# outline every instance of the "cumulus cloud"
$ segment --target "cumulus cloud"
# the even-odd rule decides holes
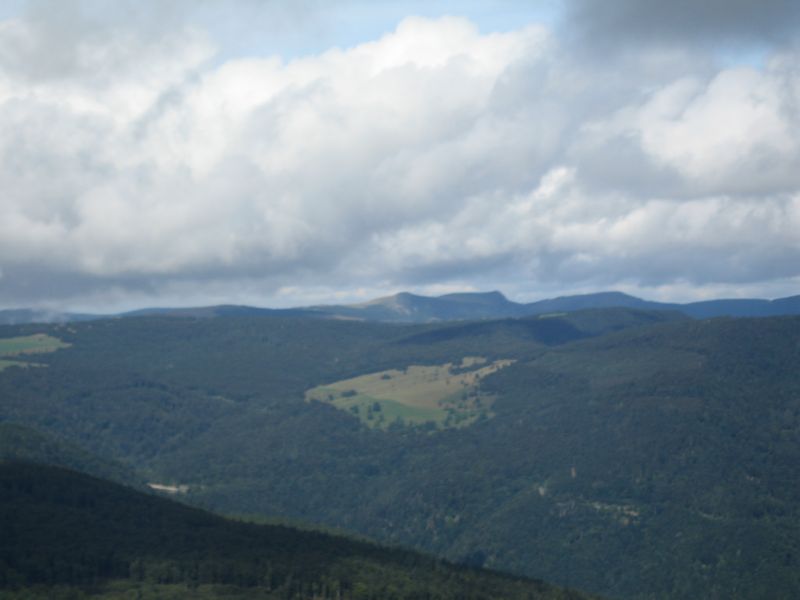
[[[54,41],[38,16],[24,16],[0,22],[0,267],[0,305],[60,303],[97,307],[103,303],[180,301],[317,302],[349,293],[354,297],[405,287],[422,291],[460,287],[502,287],[523,298],[541,291],[598,288],[702,289],[706,286],[753,286],[795,281],[800,267],[800,151],[797,141],[800,88],[796,51],[777,49],[764,67],[712,68],[680,51],[644,50],[604,65],[580,63],[555,33],[535,24],[504,33],[487,33],[463,18],[408,18],[380,39],[291,60],[259,56],[222,59],[210,35],[176,17],[163,35],[149,26],[74,26],[81,34]],[[65,47],[64,64],[49,72],[41,57]]]

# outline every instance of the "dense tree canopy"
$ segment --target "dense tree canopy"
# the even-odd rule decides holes
[[[132,466],[151,481],[189,486],[183,499],[225,513],[279,517],[350,530],[376,539],[418,547],[455,560],[517,572],[617,597],[793,597],[800,593],[800,492],[796,472],[800,452],[800,318],[687,320],[650,312],[610,310],[541,318],[407,326],[280,317],[196,319],[140,318],[58,326],[4,328],[6,336],[48,332],[73,346],[35,358],[47,368],[8,368],[0,374],[1,418],[57,435],[97,455]],[[491,417],[459,430],[399,425],[378,431],[362,425],[356,416],[321,402],[305,402],[304,392],[315,386],[384,369],[458,361],[466,355],[516,359],[514,364],[482,379],[481,392],[495,396]]]

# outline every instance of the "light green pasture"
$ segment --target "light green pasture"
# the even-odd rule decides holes
[[[500,360],[490,363],[481,357],[465,357],[458,366],[451,363],[429,366],[412,365],[404,369],[391,369],[335,382],[314,388],[306,392],[306,399],[330,403],[342,410],[348,411],[370,427],[385,428],[398,421],[404,424],[417,424],[432,423],[440,427],[458,427],[467,425],[482,417],[490,417],[493,398],[480,392],[479,383],[482,378],[510,364],[511,360]]]
[[[19,357],[29,355],[53,352],[59,349],[68,347],[71,345],[63,342],[59,339],[45,334],[34,334],[34,335],[0,339],[0,371],[13,366],[23,367],[36,366],[44,366],[25,361],[13,360],[8,360],[9,357]]]

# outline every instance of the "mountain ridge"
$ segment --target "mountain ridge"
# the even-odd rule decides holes
[[[502,292],[496,290],[487,292],[458,292],[435,296],[427,296],[403,292],[358,303],[337,305],[317,305],[287,308],[270,308],[228,304],[179,308],[171,307],[147,308],[106,315],[23,309],[0,310],[0,325],[12,325],[34,323],[61,323],[92,320],[149,316],[161,316],[195,318],[212,318],[240,316],[331,318],[386,322],[413,323],[482,319],[514,318],[587,309],[612,308],[630,308],[648,310],[678,311],[693,318],[786,316],[800,314],[800,295],[771,299],[748,298],[740,299],[715,299],[684,303],[651,301],[617,291],[606,291],[586,294],[562,296],[525,303],[509,300]]]

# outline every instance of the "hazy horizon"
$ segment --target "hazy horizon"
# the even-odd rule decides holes
[[[531,299],[520,299],[512,297],[500,290],[487,290],[456,290],[433,294],[419,294],[405,290],[401,290],[381,296],[363,299],[359,298],[352,300],[347,295],[342,294],[328,302],[309,304],[269,304],[228,302],[224,301],[213,303],[199,304],[177,300],[172,304],[129,305],[113,310],[72,309],[61,307],[46,307],[24,306],[0,308],[0,313],[4,310],[32,310],[55,315],[62,313],[81,314],[91,314],[112,316],[128,312],[147,310],[199,308],[219,306],[243,306],[262,309],[298,309],[328,306],[368,304],[373,301],[388,299],[400,294],[408,293],[416,296],[429,297],[440,297],[448,294],[469,293],[479,294],[500,293],[509,301],[520,304],[527,304],[566,297],[611,293],[627,293],[620,290],[600,290],[570,294],[535,297]],[[792,294],[788,296],[770,297],[758,296],[746,297],[707,297],[689,300],[675,299],[659,299],[632,294],[627,294],[646,301],[680,304],[689,304],[696,302],[722,300],[764,300],[771,301],[800,295]]]

